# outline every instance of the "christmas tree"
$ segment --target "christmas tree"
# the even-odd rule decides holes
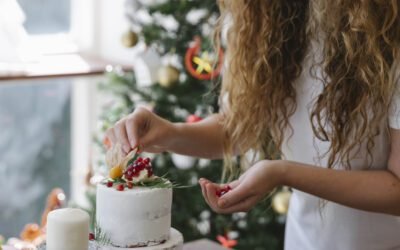
[[[212,32],[219,15],[219,9],[216,0],[191,1],[187,0],[127,0],[126,5],[126,15],[132,27],[122,36],[122,43],[128,47],[134,47],[139,43],[145,43],[147,53],[153,52],[159,59],[148,65],[152,80],[144,84],[142,77],[143,71],[137,69],[132,72],[124,72],[116,68],[108,72],[106,79],[101,85],[101,91],[112,95],[112,101],[105,106],[101,118],[101,131],[96,138],[102,138],[106,129],[139,106],[145,106],[160,116],[174,122],[197,122],[211,113],[218,112],[216,84],[222,73],[221,68],[223,60],[223,48],[214,49],[211,38]],[[286,189],[275,195],[272,208],[269,197],[248,213],[238,213],[231,215],[220,215],[213,213],[203,199],[200,189],[197,185],[198,178],[204,177],[216,182],[220,181],[223,163],[218,160],[196,159],[171,153],[152,155],[155,173],[159,175],[167,174],[169,179],[184,186],[194,186],[189,188],[175,189],[172,212],[172,226],[182,232],[186,242],[201,238],[208,238],[230,248],[241,249],[282,249],[285,215],[289,193]],[[99,170],[104,166],[104,162],[99,160]],[[161,63],[154,69],[156,61]],[[97,139],[98,144],[102,146],[102,141]]]

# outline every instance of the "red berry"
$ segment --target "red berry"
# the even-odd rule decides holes
[[[93,233],[89,233],[89,240],[91,241],[95,240],[95,237]]]
[[[108,181],[106,184],[107,187],[112,187],[113,186],[113,182],[112,181]]]
[[[222,196],[231,190],[233,189],[228,185],[224,187],[219,190],[216,191],[216,196],[220,197]]]
[[[144,160],[142,159],[144,158],[140,157],[136,159],[138,160],[135,161],[136,163],[140,163]]]
[[[124,191],[124,185],[122,184],[118,184],[120,185],[117,185],[116,189],[119,191]]]
[[[143,161],[146,165],[150,163],[150,158],[145,158]]]
[[[128,182],[127,185],[128,188],[131,189],[133,188],[133,183],[132,182]]]

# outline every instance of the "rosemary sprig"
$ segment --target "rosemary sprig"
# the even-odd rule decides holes
[[[136,184],[137,186],[153,188],[175,188],[173,189],[180,188],[188,188],[193,186],[183,186],[173,182],[165,178],[166,174],[160,177],[157,177],[140,182]]]
[[[111,241],[109,236],[108,236],[106,232],[104,232],[98,224],[96,221],[95,225],[94,230],[95,239],[97,243],[104,246],[109,245],[111,245]]]

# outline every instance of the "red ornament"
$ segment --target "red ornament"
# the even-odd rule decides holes
[[[203,119],[199,116],[192,114],[193,115],[189,115],[186,119],[187,124],[188,123],[192,123],[197,122],[202,120]]]
[[[220,243],[223,246],[229,249],[230,249],[238,244],[237,240],[229,239],[229,237],[227,236],[218,235],[217,238],[217,239]]]
[[[222,69],[223,65],[223,61],[224,54],[222,49],[220,47],[217,55],[213,55],[213,52],[201,51],[201,37],[196,36],[194,40],[194,44],[190,47],[188,49],[185,55],[185,66],[190,75],[197,79],[202,80],[209,80],[214,78],[218,76]]]

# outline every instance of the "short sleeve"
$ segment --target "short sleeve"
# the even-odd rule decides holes
[[[400,129],[400,87],[399,76],[400,70],[397,70],[395,74],[396,87],[392,97],[391,103],[389,109],[388,117],[389,127],[396,129]]]

